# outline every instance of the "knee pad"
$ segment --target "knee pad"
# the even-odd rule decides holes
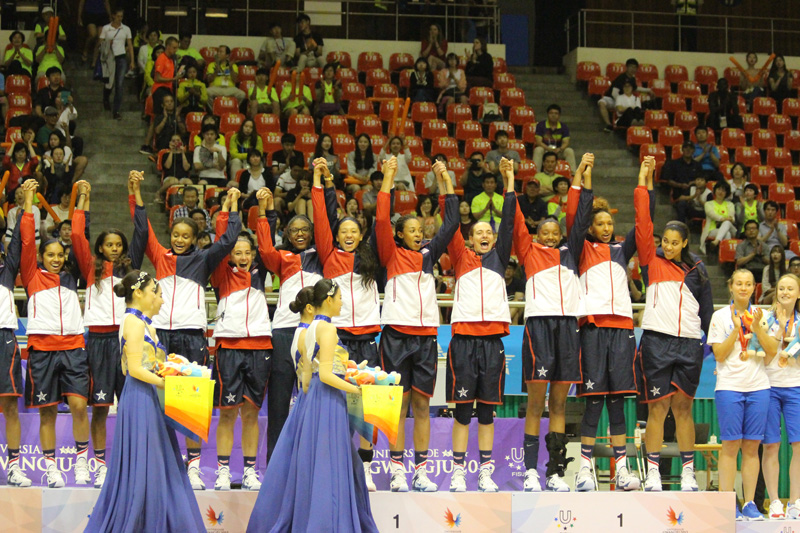
[[[494,413],[494,409],[493,405],[479,402],[477,404],[477,416],[479,424],[484,425],[489,425],[493,423]]]
[[[600,417],[602,413],[603,401],[603,397],[586,397],[585,410],[581,424],[581,436],[583,437],[596,438]]]
[[[626,426],[624,410],[624,396],[620,395],[611,395],[606,398],[606,405],[608,413],[610,430],[610,435],[626,435]]]
[[[472,417],[472,403],[457,403],[454,412],[454,417],[457,422],[462,425],[469,425]]]

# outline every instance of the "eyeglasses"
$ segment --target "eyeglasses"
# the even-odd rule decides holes
[[[477,164],[479,164],[483,162],[483,160],[479,159],[471,159],[471,162]]]
[[[307,226],[303,227],[295,228],[289,228],[288,231],[289,234],[294,235],[301,233],[308,234],[311,232],[311,228]]]

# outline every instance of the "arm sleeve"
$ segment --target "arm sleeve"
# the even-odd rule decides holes
[[[382,265],[387,266],[396,252],[396,245],[394,238],[390,216],[390,194],[382,191],[378,193],[376,209],[375,224],[376,243],[379,258]]]
[[[636,224],[627,234],[622,246],[626,263],[630,260],[637,251],[636,242]],[[649,191],[648,189],[650,204],[650,219],[653,220],[655,216],[655,191]]]
[[[515,200],[515,215],[513,233],[513,240],[514,246],[521,263],[523,258],[527,256],[532,244],[531,236],[525,223],[525,218],[519,206],[519,202]]]
[[[334,188],[324,188],[324,193],[325,205],[329,227],[334,227],[338,219],[337,213],[338,201],[336,191]]]
[[[132,241],[138,241],[143,245],[141,249],[134,251],[133,244],[131,247],[131,259],[133,268],[140,268],[143,260],[142,253],[148,257],[153,264],[157,264],[157,259],[166,253],[167,249],[161,246],[149,222],[146,211],[145,206],[135,206],[134,211],[134,233]]]
[[[225,234],[228,226],[229,218],[229,212],[220,212],[215,227],[215,234],[220,236]],[[225,261],[220,261],[219,265],[214,270],[211,276],[211,285],[214,287],[219,287],[220,283],[225,271],[227,264]]]
[[[515,226],[515,217],[517,201],[516,194],[512,191],[506,193],[502,211],[502,215],[497,237],[496,246],[500,260],[503,266],[507,266],[511,254],[512,242]],[[522,228],[526,234],[527,229],[524,223]],[[460,234],[460,232],[455,233]]]
[[[3,272],[10,276],[13,283],[20,265],[21,242],[20,229],[20,225],[17,225],[11,235],[11,239],[7,249]]]
[[[638,185],[634,192],[635,222],[635,236],[636,244],[639,255],[640,265],[645,266],[649,265],[655,257],[656,251],[653,242],[653,233],[654,233],[652,216],[650,214],[650,209],[651,199],[646,187]]]
[[[314,211],[313,215],[315,243],[316,249],[323,264],[323,266],[334,250],[332,232],[330,223],[326,213],[324,193],[321,187],[312,187],[311,195]]]
[[[570,186],[568,193],[568,197],[566,211],[566,224],[567,234],[570,234],[578,208],[580,196],[580,189]]]
[[[37,269],[37,254],[35,240],[35,230],[34,215],[31,213],[24,213],[18,223],[20,236],[22,245],[20,256],[20,268],[23,284],[27,287],[35,277]]]
[[[231,251],[234,247],[241,229],[241,220],[238,212],[229,213],[227,217],[221,212],[218,218],[218,225],[221,219],[227,218],[228,222],[226,230],[222,235],[217,234],[217,240],[205,251],[205,259],[207,272],[213,272],[217,267]]]
[[[585,241],[585,236],[591,221],[591,213],[593,205],[593,190],[584,188],[580,191],[580,195],[578,207],[574,222],[573,231],[570,232],[567,238],[567,243],[570,253],[572,254],[576,264],[580,264],[580,259]]]
[[[455,233],[460,233],[459,228],[460,224],[459,207],[459,198],[454,194],[449,194],[445,196],[445,206],[442,225],[437,232],[429,245],[430,252],[434,263],[438,261],[442,254],[445,252]]]
[[[260,257],[267,269],[279,276],[281,275],[281,266],[282,264],[280,252],[274,248],[274,237],[271,232],[275,225],[274,223],[277,218],[274,211],[270,211],[274,216],[259,217],[257,227],[258,249]]]
[[[73,224],[72,249],[83,279],[88,282],[93,269],[93,259],[89,242],[84,231],[86,226],[85,211],[76,209],[73,214],[72,225]]]

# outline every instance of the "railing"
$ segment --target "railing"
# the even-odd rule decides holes
[[[577,47],[588,47],[669,50],[683,51],[683,39],[676,38],[679,33],[696,32],[697,51],[719,53],[742,53],[750,50],[781,53],[785,55],[800,55],[800,19],[780,19],[765,17],[749,17],[700,13],[691,19],[666,12],[584,9],[568,19],[565,25],[568,52]]]

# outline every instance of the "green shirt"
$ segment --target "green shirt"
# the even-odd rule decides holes
[[[19,60],[22,67],[25,70],[30,74],[32,73],[33,53],[29,48],[21,47],[19,50],[19,55],[30,61],[30,64],[26,65],[23,61]],[[13,47],[5,52],[4,62],[8,60],[15,52]]]
[[[283,109],[289,109],[302,106],[306,104],[299,98],[294,98],[283,104]],[[294,95],[291,83],[286,83],[280,94],[280,100],[283,101],[291,95]],[[311,92],[308,86],[303,86],[303,96],[306,101],[312,101],[312,97]]]
[[[185,50],[179,48],[176,52],[176,56],[178,61],[187,55],[191,57],[200,62],[205,62],[202,56],[197,49],[191,47]]]
[[[552,185],[554,180],[561,175],[555,173],[551,174],[547,174],[543,172],[537,172],[534,177],[538,180],[542,188],[547,187],[552,189]],[[552,192],[547,194],[543,193],[540,196],[544,202],[548,202],[556,195]]]
[[[38,70],[39,73],[46,73],[47,69],[54,66],[58,68],[63,72],[63,68],[57,57],[55,52],[46,52],[39,63]],[[62,46],[57,46],[57,50],[63,58],[64,54]]]
[[[504,202],[503,194],[493,193],[491,198],[484,192],[483,192],[473,198],[471,208],[473,214],[481,211],[487,206],[490,200],[494,204],[494,208],[497,213],[501,213]],[[499,215],[487,210],[480,219],[476,220],[480,222],[491,222],[493,219],[498,225],[502,216]]]

